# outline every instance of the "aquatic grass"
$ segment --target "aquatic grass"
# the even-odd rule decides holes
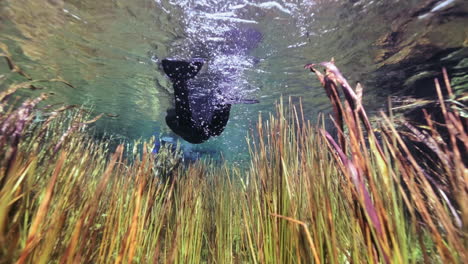
[[[414,137],[421,139],[421,135],[427,135],[431,132],[433,139],[426,142],[430,149],[434,150],[439,159],[430,165],[444,168],[436,175],[442,181],[450,184],[459,183],[458,187],[451,185],[447,190],[452,191],[460,211],[456,210],[442,189],[418,163],[392,122],[385,114],[381,112],[384,132],[381,137],[385,144],[385,151],[378,140],[363,108],[361,102],[362,87],[358,85],[355,93],[335,66],[333,62],[320,63],[326,68],[325,75],[316,70],[314,65],[306,66],[316,73],[323,85],[337,91],[339,86],[345,95],[345,106],[338,102],[337,107],[342,115],[334,115],[337,119],[342,117],[348,129],[352,161],[344,152],[345,145],[340,147],[328,133],[324,132],[332,150],[336,151],[343,172],[349,174],[357,190],[356,199],[360,201],[360,208],[367,214],[363,220],[372,225],[373,246],[377,248],[382,258],[389,262],[389,253],[401,254],[402,250],[397,247],[399,229],[404,228],[402,219],[392,219],[394,215],[389,214],[387,199],[384,195],[386,190],[394,190],[393,186],[399,187],[402,198],[410,212],[412,221],[417,222],[422,220],[425,226],[429,228],[432,239],[443,262],[455,262],[466,257],[464,242],[466,233],[463,233],[461,216],[465,215],[464,208],[466,193],[466,169],[462,156],[466,156],[466,134],[461,117],[457,111],[448,113],[438,80],[435,81],[439,102],[444,119],[443,125],[450,135],[444,139],[432,125],[431,118],[426,115],[426,120],[429,126],[427,131],[420,131],[406,123]],[[447,73],[444,69],[444,78],[449,97],[453,98]],[[395,180],[397,185],[388,186],[388,178]],[[419,230],[419,225],[413,226],[408,226]],[[407,190],[402,190],[402,181]],[[361,121],[366,130],[360,128]],[[459,143],[465,146],[459,150]],[[405,259],[396,259],[399,263]],[[400,225],[395,226],[392,220]],[[343,127],[339,127],[339,131],[343,131]],[[388,188],[380,189],[383,185]],[[439,140],[436,145],[434,139]],[[401,214],[402,210],[395,211]],[[449,144],[451,149],[446,149]],[[365,138],[362,132],[366,132]],[[429,160],[429,154],[425,159]],[[391,166],[394,161],[396,165]]]
[[[87,127],[102,116],[71,106],[41,108],[38,103],[47,99],[46,93],[17,105],[13,93],[1,98],[0,137],[0,263],[422,263],[462,263],[466,256],[467,189],[465,160],[467,145],[466,122],[455,102],[442,98],[441,86],[437,84],[443,122],[426,114],[426,124],[413,124],[382,112],[380,123],[370,122],[361,103],[362,87],[351,88],[333,62],[326,62],[324,74],[314,65],[307,66],[317,74],[334,106],[333,117],[339,134],[333,135],[323,129],[323,125],[310,123],[302,111],[302,106],[280,100],[274,114],[258,122],[255,132],[247,137],[251,157],[249,170],[241,169],[231,165],[200,161],[189,164],[181,163],[181,152],[164,146],[158,154],[152,154],[152,141],[137,141],[132,144],[121,144],[112,152],[109,141],[97,141],[88,135]],[[415,156],[414,143],[426,145],[428,157]],[[41,109],[44,120],[37,120],[36,109]],[[450,87],[446,76],[444,83],[450,96]],[[405,125],[397,128],[396,123]]]

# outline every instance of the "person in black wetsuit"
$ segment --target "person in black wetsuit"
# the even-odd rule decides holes
[[[171,109],[167,111],[166,122],[172,131],[187,141],[194,144],[198,144],[207,140],[211,137],[220,135],[223,131],[228,121],[231,108],[231,104],[222,98],[217,97],[216,94],[221,92],[217,91],[205,91],[211,93],[209,102],[200,103],[194,102],[193,95],[194,90],[189,88],[192,79],[198,74],[204,63],[202,59],[195,59],[188,61],[164,59],[162,62],[162,66],[165,73],[170,79],[173,84],[175,101],[175,109]],[[205,113],[204,117],[199,116],[200,111]]]

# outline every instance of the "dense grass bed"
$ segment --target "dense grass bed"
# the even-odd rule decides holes
[[[428,113],[425,123],[418,126],[381,113],[378,122],[371,124],[361,103],[362,88],[351,89],[333,63],[323,63],[325,73],[316,70],[314,64],[307,67],[315,72],[327,91],[334,108],[334,120],[339,135],[331,135],[319,126],[311,125],[301,111],[301,105],[279,102],[276,113],[258,123],[256,134],[248,138],[251,153],[250,169],[240,169],[230,165],[201,161],[187,165],[181,164],[179,152],[164,148],[157,155],[151,154],[153,142],[137,142],[131,145],[122,144],[111,153],[108,143],[95,141],[88,136],[86,126],[97,119],[80,110],[72,111],[66,107],[42,109],[45,119],[38,121],[35,112],[40,101],[46,100],[47,93],[15,105],[14,93],[19,89],[34,88],[32,81],[14,85],[0,94],[0,263],[423,263],[463,263],[467,258],[467,171],[465,164],[467,146],[466,119],[462,117],[451,94],[448,78],[443,82],[450,100],[444,100],[438,82],[439,102],[444,123],[434,121]],[[428,157],[418,153],[414,146],[424,150]],[[12,64],[11,70],[22,73],[18,66]]]

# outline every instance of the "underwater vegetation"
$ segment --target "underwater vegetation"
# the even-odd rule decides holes
[[[227,163],[222,165],[200,160],[186,165],[180,162],[181,151],[163,145],[157,154],[152,153],[153,141],[143,141],[120,145],[111,152],[108,143],[94,141],[85,128],[99,118],[79,109],[44,107],[39,102],[47,100],[47,90],[32,100],[15,97],[17,89],[35,89],[30,80],[24,83],[14,83],[0,95],[0,263],[463,263],[467,258],[468,211],[466,153],[468,145],[465,98],[453,96],[446,72],[442,85],[435,80],[438,99],[434,104],[440,109],[441,117],[437,120],[425,111],[425,124],[415,124],[392,114],[381,113],[377,121],[370,121],[362,104],[363,88],[359,85],[353,90],[333,62],[326,62],[319,65],[307,65],[322,83],[333,106],[333,118],[338,135],[332,135],[320,125],[313,125],[303,113],[301,105],[279,102],[274,113],[266,120],[259,121],[254,134],[247,137],[251,157],[249,169],[241,169]],[[22,72],[9,57],[10,69],[18,74]],[[38,119],[37,110],[43,118]]]

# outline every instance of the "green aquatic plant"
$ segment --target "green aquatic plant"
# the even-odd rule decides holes
[[[463,159],[466,154],[468,143],[464,126],[466,122],[456,107],[447,111],[446,103],[453,104],[454,101],[444,101],[438,79],[435,83],[444,120],[443,126],[450,134],[444,138],[433,124],[431,117],[426,113],[426,125],[424,130],[417,129],[408,122],[404,124],[410,131],[412,138],[424,143],[432,153],[426,153],[422,159],[414,156],[403,139],[404,134],[396,130],[393,120],[382,112],[382,130],[378,139],[361,103],[362,87],[358,84],[355,93],[332,61],[320,64],[326,68],[325,75],[316,70],[314,65],[306,66],[316,73],[323,85],[337,95],[339,87],[345,95],[344,104],[335,99],[335,119],[338,124],[346,124],[348,140],[345,144],[338,145],[328,133],[323,130],[330,149],[334,152],[338,165],[355,188],[354,195],[358,202],[359,212],[365,212],[362,222],[367,224],[361,227],[371,232],[372,244],[386,262],[407,263],[410,252],[403,255],[405,248],[397,248],[401,245],[409,246],[407,242],[400,240],[410,238],[411,232],[402,233],[394,232],[412,228],[418,236],[422,227],[427,228],[443,263],[451,263],[466,258],[466,228],[463,223],[467,221],[466,203],[467,199],[466,180],[466,169]],[[431,167],[438,167],[437,180],[445,183],[445,187],[437,183],[423,166],[416,161],[432,161]],[[444,79],[449,97],[454,98],[447,73],[444,69]],[[395,217],[407,211],[410,220],[409,224]],[[418,241],[426,262],[430,259],[424,250],[425,246],[419,236]],[[338,125],[339,134],[343,137],[343,125]],[[390,206],[399,204],[400,208],[389,210]],[[350,155],[346,155],[346,146],[350,149]],[[430,158],[431,154],[435,155],[438,159]],[[448,199],[448,191],[453,200]],[[420,221],[424,224],[415,224]],[[406,238],[398,235],[406,235]],[[456,210],[454,204],[458,205]]]
[[[445,123],[435,122],[427,115],[426,124],[416,126],[406,123],[407,130],[395,129],[394,116],[381,113],[381,124],[370,123],[361,102],[362,86],[352,89],[332,62],[326,62],[324,74],[313,65],[309,65],[324,86],[334,106],[334,119],[339,135],[332,135],[319,125],[313,125],[303,114],[301,105],[279,102],[275,112],[266,121],[260,118],[255,133],[247,137],[251,157],[249,169],[245,170],[231,165],[200,161],[186,165],[180,162],[180,152],[165,148],[153,155],[151,141],[138,141],[133,144],[121,144],[112,152],[108,141],[97,142],[88,135],[86,127],[99,118],[77,108],[64,106],[56,109],[40,107],[39,102],[47,99],[45,93],[18,105],[12,91],[0,99],[0,263],[422,263],[462,263],[467,257],[467,195],[465,158],[467,145],[466,120],[450,101],[444,100],[438,83],[439,100]],[[408,145],[408,139],[425,144],[431,152],[428,158],[415,157]],[[439,174],[436,181],[420,160],[426,160]],[[448,131],[447,137],[441,134],[441,127]],[[38,108],[43,116],[37,119]]]

